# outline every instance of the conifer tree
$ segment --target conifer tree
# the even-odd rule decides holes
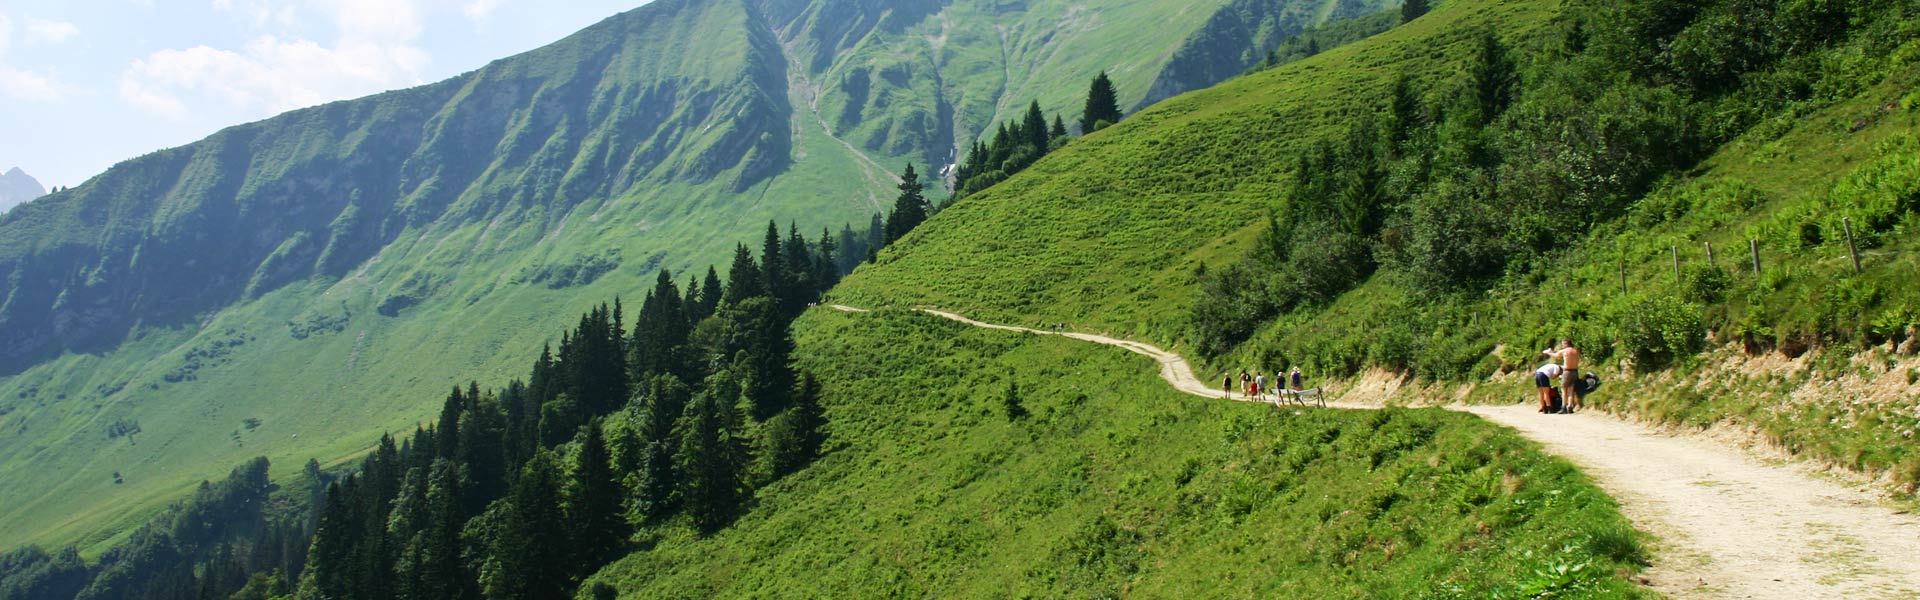
[[[1063,139],[1068,137],[1069,133],[1061,117],[1057,113],[1052,123],[1051,129],[1049,132],[1050,139],[1050,145],[1053,141]]]
[[[743,420],[736,407],[739,395],[733,376],[724,369],[709,377],[705,389],[694,397],[676,431],[678,446],[675,463],[680,476],[679,494],[696,526],[707,532],[716,531],[730,520],[746,497],[745,474],[749,454],[742,432]]]
[[[724,297],[725,287],[718,275],[716,269],[710,265],[702,285],[702,294],[700,301],[698,316],[689,320],[695,324],[711,316],[717,309]]]
[[[639,433],[642,440],[642,452],[634,485],[633,512],[642,519],[654,519],[665,516],[671,505],[671,496],[678,484],[674,463],[679,441],[674,434],[674,427],[685,410],[691,394],[687,385],[671,376],[656,376],[648,381],[645,389]]]
[[[1023,120],[1021,131],[1025,136],[1023,143],[1033,145],[1035,158],[1049,151],[1051,135],[1048,128],[1048,124],[1037,100],[1031,102]]]
[[[1080,126],[1083,134],[1091,133],[1097,130],[1102,123],[1111,124],[1118,123],[1122,117],[1118,104],[1117,92],[1107,74],[1103,71],[1091,82]]]
[[[1017,387],[1017,382],[1010,381],[1007,389],[1002,398],[1002,402],[1005,414],[1009,421],[1017,420],[1027,416],[1028,412],[1024,407],[1022,399]]]
[[[877,212],[871,217],[867,234],[866,254],[865,259],[870,263],[876,260],[878,251],[887,244],[886,231],[882,215]]]
[[[630,532],[624,515],[621,487],[612,470],[611,459],[600,420],[595,420],[586,427],[571,472],[567,501],[567,523],[570,528],[570,545],[576,553],[571,563],[575,582],[612,560],[626,543]]]
[[[684,350],[691,328],[686,307],[682,306],[683,298],[668,271],[662,270],[657,276],[655,285],[644,298],[640,313],[637,317],[627,363],[634,380],[660,374],[670,374],[687,378],[690,369]],[[610,411],[598,411],[599,415]]]
[[[839,245],[829,230],[823,228],[820,239],[818,251],[813,260],[813,277],[815,288],[812,292],[813,297],[817,298],[835,285],[840,280],[838,249]]]
[[[730,268],[724,301],[728,304],[734,304],[749,298],[768,295],[760,267],[754,260],[751,253],[744,244],[737,245],[734,259]]]
[[[885,229],[885,244],[890,245],[915,228],[928,217],[928,208],[923,193],[924,187],[912,165],[908,163],[901,177],[901,183],[896,187],[899,191],[893,211],[887,218]]]
[[[750,299],[740,304],[723,308],[721,312],[721,356],[732,360],[733,374],[740,378],[741,392],[753,406],[753,418],[766,419],[783,410],[789,402],[793,375],[791,363],[793,347],[788,319],[767,299]]]
[[[789,273],[784,259],[782,242],[775,221],[769,220],[760,257],[760,264],[763,288],[767,296],[776,300],[776,304],[784,305],[790,294]]]
[[[485,590],[488,597],[518,600],[560,600],[568,597],[569,585],[567,570],[560,567],[569,563],[571,556],[560,494],[562,483],[556,459],[550,450],[540,449],[530,458],[513,485],[507,499],[500,529],[487,558]]]
[[[1404,0],[1401,9],[1401,23],[1409,22],[1429,12],[1430,6],[1428,0]]]
[[[1478,110],[1476,125],[1487,125],[1505,110],[1511,101],[1516,80],[1515,68],[1497,34],[1491,28],[1480,33],[1473,58],[1468,65],[1469,92],[1472,96]]]

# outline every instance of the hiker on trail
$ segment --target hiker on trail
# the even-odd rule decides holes
[[[1232,398],[1232,387],[1233,379],[1231,373],[1223,373],[1223,398],[1230,399]]]
[[[1563,370],[1559,377],[1566,404],[1566,412],[1572,413],[1584,407],[1580,393],[1580,376],[1581,354],[1573,340],[1569,338],[1563,340],[1559,350],[1548,350],[1543,353],[1558,360]]]
[[[1551,395],[1551,391],[1563,370],[1557,363],[1547,362],[1535,371],[1534,380],[1538,393],[1541,413],[1551,413]]]
[[[1303,377],[1297,366],[1291,370],[1290,377],[1290,388],[1295,391],[1300,391],[1304,390],[1303,381]]]
[[[1252,387],[1252,377],[1247,371],[1243,370],[1239,376],[1243,394],[1247,394],[1250,398]]]
[[[1267,383],[1267,379],[1263,373],[1257,373],[1255,377],[1255,397],[1257,398],[1262,397],[1263,393],[1269,390]]]

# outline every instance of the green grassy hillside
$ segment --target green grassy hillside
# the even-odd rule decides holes
[[[1517,37],[1544,28],[1560,9],[1557,2],[1484,3],[1458,2],[1402,27],[1304,61],[1249,75],[1155,105],[1112,129],[1079,140],[1003,183],[947,209],[834,290],[837,297],[865,305],[923,303],[962,308],[994,322],[1038,324],[1057,322],[1140,336],[1178,348],[1196,290],[1195,267],[1234,259],[1249,244],[1293,182],[1291,155],[1345,130],[1343,116],[1384,106],[1392,75],[1403,74],[1424,82],[1450,76],[1478,31],[1492,25]]]
[[[1485,383],[1479,397],[1499,402],[1523,399],[1514,370],[1531,369],[1548,340],[1576,336],[1594,364],[1624,384],[1596,399],[1605,406],[1662,422],[1751,426],[1787,448],[1912,485],[1920,479],[1914,415],[1915,249],[1910,235],[1920,208],[1912,136],[1920,127],[1920,32],[1915,3],[1646,3],[1448,2],[1423,18],[1356,44],[1170,100],[1042,160],[1021,175],[946,210],[834,292],[856,304],[935,304],[1001,323],[1059,323],[1155,340],[1217,368],[1302,368],[1335,379],[1375,367],[1430,381]],[[1473,63],[1482,53],[1481,31],[1492,31],[1508,65],[1486,80],[1498,113],[1476,114]],[[1409,139],[1373,144],[1373,128],[1395,119],[1396,78],[1409,88]],[[1247,325],[1245,336],[1203,352],[1202,321],[1223,318]],[[1308,223],[1271,259],[1269,221]],[[1858,274],[1848,256],[1847,218],[1862,257]],[[1762,272],[1750,268],[1749,241],[1760,247]]]
[[[661,267],[680,273],[722,261],[733,243],[757,238],[767,220],[798,221],[804,233],[866,219],[890,193],[893,175],[905,161],[941,165],[1011,108],[1038,97],[1051,113],[1076,110],[1086,81],[1102,68],[1120,75],[1123,102],[1134,102],[1226,0],[1199,4],[1153,0],[1087,6],[1064,2],[857,3],[663,0],[603,22],[560,42],[441,83],[303,110],[226,130],[195,144],[128,160],[101,176],[0,218],[0,443],[0,545],[80,542],[94,552],[197,484],[254,455],[293,465],[315,456],[334,465],[361,451],[378,432],[409,428],[433,409],[420,401],[461,380],[499,381],[525,364],[525,352],[593,302],[638,290]]]
[[[1639,597],[1644,594],[1618,575],[1638,569],[1639,541],[1608,499],[1573,469],[1506,431],[1462,415],[1437,410],[1297,411],[1192,398],[1164,386],[1151,361],[1124,351],[1056,338],[980,330],[906,310],[851,314],[815,309],[795,327],[801,366],[823,376],[832,427],[828,453],[814,465],[759,492],[753,509],[721,533],[701,538],[677,523],[642,532],[643,550],[607,568],[582,587],[590,598],[597,583],[625,597],[1057,597],[1434,597],[1438,598]],[[1010,385],[1029,416],[1009,421],[1004,406]]]

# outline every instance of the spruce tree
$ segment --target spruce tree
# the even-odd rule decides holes
[[[1103,71],[1091,82],[1080,126],[1083,134],[1092,133],[1099,128],[1101,123],[1111,124],[1118,123],[1122,117],[1117,101],[1117,93],[1107,74]]]
[[[676,430],[679,447],[674,461],[681,478],[679,493],[695,525],[705,532],[714,532],[730,521],[746,497],[745,475],[749,454],[742,432],[743,420],[736,407],[740,391],[733,384],[733,375],[722,369],[708,379],[705,390],[696,395]]]
[[[749,298],[766,296],[767,292],[760,268],[745,245],[737,245],[734,259],[730,269],[724,300],[725,304],[735,304]]]
[[[768,297],[775,299],[777,305],[785,305],[791,296],[789,274],[783,252],[783,247],[776,222],[769,220],[760,257],[760,264],[762,279],[762,285]]]
[[[674,462],[679,443],[674,434],[674,427],[685,410],[691,394],[687,385],[671,376],[657,376],[648,381],[645,387],[639,434],[643,442],[634,489],[633,512],[642,519],[650,520],[666,516],[671,504],[672,494],[678,483]]]
[[[657,276],[655,285],[645,297],[634,327],[634,340],[631,344],[627,364],[632,375],[636,380],[658,374],[671,374],[687,378],[689,370],[684,350],[691,329],[686,308],[682,305],[683,297],[667,271],[662,270]],[[610,410],[600,410],[596,414],[603,414]]]
[[[1063,139],[1068,137],[1069,133],[1061,117],[1056,114],[1049,132],[1050,138],[1050,145],[1053,141]]]
[[[818,298],[835,285],[840,280],[838,250],[838,244],[829,230],[823,228],[818,247],[818,252],[813,259],[813,277],[815,288],[812,292],[813,297]]]
[[[1009,421],[1017,420],[1027,416],[1028,412],[1024,407],[1016,382],[1010,381],[1007,389],[1002,398],[1003,409]]]
[[[912,165],[908,163],[901,177],[901,182],[898,186],[899,193],[892,213],[888,215],[885,228],[885,244],[890,245],[914,229],[927,218],[928,208],[923,193],[924,187]]]
[[[1035,158],[1048,152],[1051,145],[1049,127],[1039,104],[1036,100],[1031,102],[1024,118],[1021,129],[1026,138],[1023,142],[1033,146]]]
[[[876,261],[878,251],[886,245],[887,241],[883,215],[877,212],[871,217],[867,234],[867,240],[865,258],[868,263]]]
[[[701,321],[713,315],[721,303],[726,290],[714,267],[709,266],[709,270],[704,279],[701,290],[702,294],[696,316],[690,317],[690,322],[696,325]]]
[[[1401,23],[1409,22],[1425,14],[1431,9],[1428,0],[1404,0],[1401,9]]]
[[[612,470],[611,456],[606,443],[601,422],[597,419],[586,427],[571,472],[567,501],[567,524],[571,527],[569,544],[576,553],[571,563],[575,582],[617,557],[627,541],[630,531],[624,515],[621,486]]]
[[[489,597],[522,600],[561,600],[567,598],[570,585],[565,566],[572,558],[560,493],[562,481],[556,459],[550,450],[542,449],[535,452],[516,479],[507,498],[503,518],[488,557],[489,567],[485,590]]]
[[[1508,55],[1505,47],[1491,28],[1480,32],[1474,55],[1468,66],[1469,89],[1478,110],[1476,125],[1488,125],[1506,109],[1511,100],[1516,82],[1516,69]]]

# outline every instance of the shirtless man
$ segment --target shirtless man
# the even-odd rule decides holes
[[[1559,350],[1555,351],[1551,350],[1543,351],[1544,354],[1560,361],[1563,370],[1560,376],[1562,390],[1568,412],[1574,412],[1583,407],[1582,399],[1579,394],[1579,390],[1581,355],[1573,340],[1569,338],[1563,341]]]

